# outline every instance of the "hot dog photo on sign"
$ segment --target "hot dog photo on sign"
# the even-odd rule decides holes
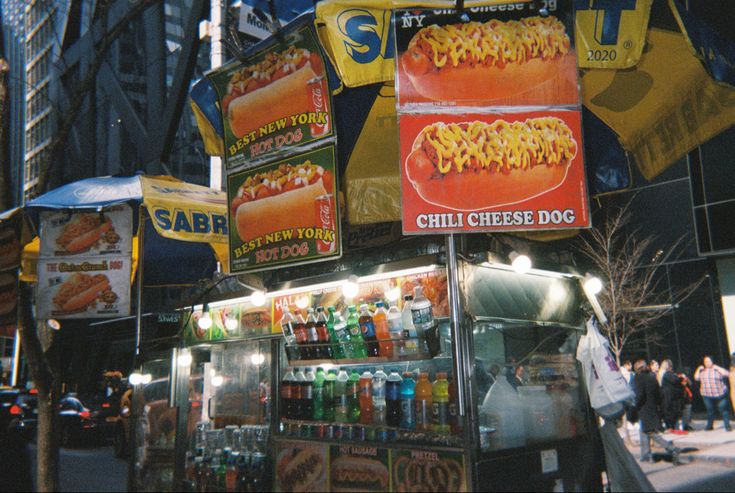
[[[405,10],[396,12],[395,23],[397,51],[396,64],[399,106],[478,106],[482,105],[505,106],[575,106],[579,104],[577,69],[573,40],[573,18],[570,2],[550,0],[532,3],[522,2],[467,8],[463,20],[454,10]]]
[[[109,207],[99,211],[90,210],[74,211],[45,211],[41,213],[41,256],[77,256],[117,254],[130,252],[132,248],[132,209],[127,205],[123,204]]]

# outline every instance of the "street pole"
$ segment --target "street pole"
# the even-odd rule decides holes
[[[225,54],[225,50],[223,41],[225,28],[224,16],[225,14],[225,9],[223,0],[210,0],[211,10],[210,14],[211,64],[211,69],[215,69],[221,66],[224,62]],[[210,156],[210,188],[218,190],[222,190],[222,159],[218,156]]]

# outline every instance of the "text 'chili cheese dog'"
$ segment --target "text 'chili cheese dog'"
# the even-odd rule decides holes
[[[436,100],[458,100],[478,98],[501,98],[513,95],[536,86],[554,77],[566,64],[560,62],[570,51],[570,40],[562,23],[554,16],[542,17],[536,16],[504,22],[494,19],[484,23],[474,22],[454,24],[444,26],[432,25],[422,29],[414,35],[401,59],[403,69],[418,92],[425,97]]]
[[[552,117],[543,117],[511,122],[499,120],[492,122],[435,123],[424,128],[416,138],[406,162],[407,176],[420,196],[429,203],[459,210],[474,210],[512,204],[540,195],[559,186],[565,179],[569,164],[576,155],[578,147],[571,130],[562,119]]]
[[[84,309],[98,298],[102,292],[110,289],[110,282],[106,275],[102,274],[90,275],[82,273],[74,273],[60,286],[56,295],[53,299],[54,304],[63,312],[73,312],[80,311]]]
[[[224,113],[228,115],[233,135],[238,138],[269,123],[287,116],[310,111],[311,90],[309,92],[309,82],[324,76],[325,71],[321,58],[306,49],[291,46],[282,53],[269,53],[263,61],[246,67],[234,74],[228,86],[228,94],[222,101]]]
[[[314,203],[315,199],[333,189],[333,173],[308,160],[298,165],[284,164],[270,171],[249,176],[239,188],[231,204],[231,212],[235,216],[238,235],[243,242],[274,232],[298,227],[312,227],[316,226]]]

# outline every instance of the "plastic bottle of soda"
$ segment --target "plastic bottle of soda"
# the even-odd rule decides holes
[[[286,419],[292,419],[294,410],[293,397],[293,387],[295,384],[294,374],[292,369],[288,368],[282,382],[280,395],[281,397],[282,414]]]
[[[371,372],[366,370],[361,374],[359,382],[359,394],[360,416],[360,423],[364,425],[373,425],[373,398],[372,394],[373,376]]]
[[[418,339],[418,348],[421,353],[426,351],[424,334],[428,332],[432,328],[434,323],[432,306],[430,301],[425,297],[421,286],[414,287],[414,299],[411,306],[412,319]]]
[[[362,304],[360,307],[360,312],[358,322],[360,326],[369,357],[376,357],[380,355],[379,350],[379,345],[377,341],[376,329],[374,324],[372,315],[367,304]]]
[[[300,352],[297,344],[297,338],[294,329],[296,320],[293,314],[289,310],[287,306],[283,310],[283,314],[279,322],[286,342],[286,351],[288,360],[292,361],[300,359]]]
[[[327,326],[327,317],[324,311],[324,307],[321,306],[317,308],[316,326],[315,324],[319,342],[319,352],[321,358],[330,359],[333,357],[333,352],[330,343],[330,335]]]
[[[294,331],[299,349],[300,359],[305,360],[312,359],[310,353],[308,332],[306,328],[306,323],[303,316],[299,311],[295,317]]]
[[[349,331],[347,328],[347,322],[339,311],[335,311],[334,307],[331,306],[334,317],[334,322],[333,327],[338,347],[337,351],[338,355],[338,359],[351,358],[353,357],[353,348]]]
[[[348,419],[348,409],[347,388],[347,384],[349,377],[347,373],[344,369],[340,369],[336,379],[334,390],[334,421],[342,423],[347,423]]]
[[[307,369],[305,376],[305,382],[303,387],[302,396],[304,407],[302,413],[302,419],[307,420],[313,420],[314,410],[313,387],[315,380],[315,372],[311,369]]]
[[[375,326],[376,335],[379,342],[379,352],[380,356],[389,358],[393,357],[394,351],[394,346],[391,340],[391,335],[388,323],[388,311],[382,301],[378,301],[376,304],[376,309],[373,315],[373,322]]]
[[[318,367],[312,384],[313,406],[313,414],[312,416],[314,421],[322,421],[324,418],[324,386],[326,375],[322,367]]]
[[[432,385],[428,378],[428,373],[420,373],[419,379],[415,388],[416,416],[416,429],[422,431],[430,431],[432,428],[432,402],[433,398],[432,393]]]
[[[393,342],[393,350],[394,354],[402,355],[405,354],[405,343],[403,335],[403,325],[401,312],[393,301],[387,313],[387,321],[391,339]]]
[[[328,422],[331,422],[335,420],[335,385],[337,377],[337,373],[335,369],[330,369],[326,376],[324,381],[323,398],[323,419]]]
[[[307,311],[306,326],[308,341],[308,348],[310,359],[320,359],[322,356],[319,344],[319,338],[316,326],[317,321],[314,309],[310,307]]]
[[[458,402],[457,381],[453,378],[452,374],[449,374],[449,409],[450,429],[452,434],[460,434],[463,429],[463,422],[461,417],[458,412]]]
[[[326,322],[326,326],[328,333],[330,344],[330,350],[334,359],[344,359],[344,349],[337,335],[335,327],[336,319],[334,306],[328,306],[328,314]],[[341,327],[344,331],[345,326]]]
[[[402,383],[400,388],[401,408],[401,416],[400,427],[406,429],[412,430],[416,427],[415,390],[416,383],[413,378],[413,374],[409,372],[404,372]]]
[[[432,389],[432,430],[437,433],[447,434],[450,432],[449,415],[449,384],[447,378],[447,374],[440,371],[437,375],[437,379],[434,383]]]
[[[417,334],[413,322],[413,317],[411,308],[413,301],[413,295],[406,295],[404,298],[404,303],[402,311],[403,337],[405,341],[405,350],[406,354],[414,354],[418,352]]]
[[[400,426],[401,418],[400,388],[402,381],[402,379],[397,370],[393,369],[386,380],[386,421],[388,426],[395,427]]]
[[[349,313],[347,321],[347,329],[350,335],[351,353],[348,357],[355,358],[366,358],[368,354],[365,345],[361,329],[359,323],[356,307],[352,304],[349,308]]]
[[[357,423],[360,419],[360,388],[359,384],[360,378],[360,374],[354,369],[349,376],[346,388],[347,392],[348,418],[348,423]]]
[[[294,373],[294,381],[295,385],[292,385],[292,392],[294,397],[293,402],[294,402],[293,411],[293,419],[304,419],[309,416],[305,412],[305,400],[304,395],[306,391],[306,379],[304,374],[301,369],[296,369]]]
[[[378,367],[373,377],[372,388],[373,410],[373,424],[379,427],[386,426],[386,397],[385,388],[387,376],[381,367]]]

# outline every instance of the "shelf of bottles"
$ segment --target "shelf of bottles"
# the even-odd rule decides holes
[[[252,492],[271,491],[271,465],[267,453],[269,429],[267,425],[229,425],[224,428],[212,429],[211,422],[199,422],[196,427],[193,443],[193,449],[188,450],[186,454],[185,477],[184,490],[195,492]]]

